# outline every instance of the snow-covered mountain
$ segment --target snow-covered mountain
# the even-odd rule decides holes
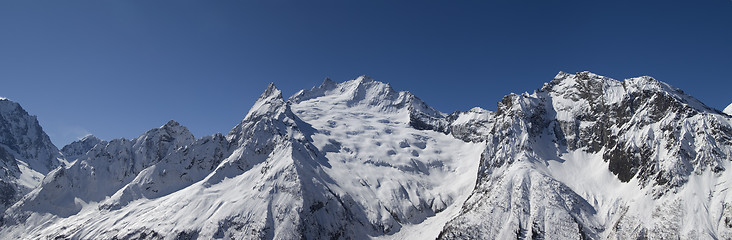
[[[4,211],[27,193],[38,186],[45,174],[61,164],[59,160],[59,151],[52,143],[38,122],[35,116],[30,115],[17,103],[1,97],[0,102],[0,210]]]
[[[445,239],[464,238],[496,238],[573,239],[586,238],[635,239],[639,238],[732,239],[732,195],[726,194],[732,178],[728,172],[732,158],[732,129],[730,118],[667,84],[648,77],[631,78],[621,82],[587,72],[575,74],[561,73],[533,94],[509,95],[500,102],[493,121],[476,127],[485,129],[488,146],[482,156],[477,185],[458,217],[446,225],[440,237]]]
[[[723,112],[729,115],[732,115],[732,103],[726,107]]]
[[[15,196],[9,203],[0,227],[2,238],[141,239],[359,239],[376,238],[399,239],[481,239],[530,238],[535,239],[732,238],[732,195],[727,195],[732,157],[732,119],[667,84],[646,76],[619,81],[586,72],[574,74],[561,73],[534,93],[510,94],[498,103],[497,112],[476,108],[463,112],[442,114],[411,93],[396,91],[386,84],[364,76],[340,83],[326,79],[320,86],[298,92],[288,99],[271,83],[239,124],[226,135],[218,134],[197,139],[184,127],[173,120],[134,139],[117,139],[106,142],[90,136],[58,150],[48,141],[53,161],[35,175],[45,176],[40,185]],[[9,147],[0,148],[0,159],[6,172],[16,171],[13,164],[30,161]],[[27,132],[10,132],[6,138],[23,138]],[[3,119],[12,115],[2,108]],[[9,184],[21,178],[7,177]]]

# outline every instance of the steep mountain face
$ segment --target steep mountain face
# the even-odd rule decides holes
[[[730,238],[730,213],[726,189],[729,185],[726,171],[732,159],[732,130],[729,117],[670,86],[649,77],[632,78],[622,82],[585,72],[574,75],[561,72],[555,79],[533,94],[509,95],[500,102],[493,122],[477,126],[487,131],[488,146],[483,154],[476,188],[459,216],[445,226],[441,238],[588,238]]]
[[[619,81],[586,72],[574,74],[561,73],[534,93],[510,94],[500,101],[495,112],[477,108],[445,115],[410,93],[395,91],[387,84],[363,76],[340,84],[327,79],[318,87],[300,91],[288,99],[271,83],[239,124],[226,135],[218,134],[197,139],[184,127],[173,120],[134,139],[100,140],[91,136],[68,145],[53,156],[64,158],[70,164],[53,169],[59,160],[35,172],[36,183],[48,172],[39,186],[26,188],[28,192],[10,196],[0,230],[2,238],[32,239],[59,238],[84,239],[382,239],[626,239],[637,238],[732,239],[732,196],[727,193],[732,184],[728,169],[732,166],[732,117],[711,108],[669,85],[646,76]],[[9,189],[18,189],[25,169],[45,165],[28,156],[47,156],[18,142],[44,138],[41,130],[23,131],[17,121],[5,120],[0,137],[13,140],[0,140],[0,163]],[[1,107],[2,116],[28,116],[18,107]],[[52,153],[55,147],[49,142],[34,146]]]
[[[58,159],[60,155],[58,150],[52,143],[39,124],[35,116],[29,115],[18,103],[5,99],[0,99],[0,210],[4,211],[32,189],[38,185],[45,174],[60,164]]]

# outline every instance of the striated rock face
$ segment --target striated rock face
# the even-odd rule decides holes
[[[298,92],[288,99],[271,83],[244,117],[227,135],[217,134],[197,139],[184,127],[173,120],[134,139],[99,140],[91,136],[63,147],[61,156],[51,144],[28,145],[29,139],[48,139],[39,127],[27,131],[17,122],[38,126],[33,117],[7,117],[28,115],[18,106],[0,101],[2,121],[14,123],[0,126],[0,175],[4,173],[0,187],[0,203],[7,206],[0,230],[1,238],[142,239],[435,239],[731,239],[732,231],[732,196],[727,193],[732,184],[732,118],[727,114],[711,108],[671,86],[647,76],[619,81],[587,72],[573,74],[561,73],[534,93],[510,94],[500,101],[495,112],[475,107],[467,112],[441,113],[409,92],[401,92],[365,76],[339,83],[326,79],[320,86]],[[45,155],[65,158],[69,166],[59,166],[58,160],[34,172],[24,170],[45,165]],[[23,191],[24,176],[36,176],[36,184],[45,176],[42,182]]]

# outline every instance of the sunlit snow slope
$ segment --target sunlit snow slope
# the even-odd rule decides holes
[[[49,142],[37,122],[16,103],[0,99],[0,174],[0,192],[5,210],[0,223],[0,239],[450,239],[732,239],[732,175],[732,117],[707,106],[682,91],[648,76],[619,81],[587,72],[574,74],[562,73],[533,93],[511,94],[499,101],[495,112],[479,108],[444,115],[407,91],[396,91],[387,84],[365,76],[339,83],[327,79],[319,86],[298,92],[288,99],[271,83],[230,133],[196,138],[186,128],[173,120],[134,139],[100,140],[90,135],[59,150]]]
[[[428,106],[408,92],[396,92],[386,84],[362,77],[343,83],[325,82],[322,86],[299,93],[286,102],[273,84],[269,86],[242,121],[226,136],[217,135],[195,140],[185,128],[172,121],[157,129],[153,129],[132,140],[120,139],[98,144],[70,165],[51,172],[41,186],[8,211],[1,235],[22,238],[141,238],[172,237],[225,238],[267,238],[284,239],[304,237],[313,239],[417,236],[436,237],[444,223],[455,214],[474,186],[482,143],[467,143],[440,132],[414,128],[445,127],[444,115]],[[433,224],[429,231],[414,228],[421,223]]]

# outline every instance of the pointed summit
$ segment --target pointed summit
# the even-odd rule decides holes
[[[19,104],[10,100],[4,99],[0,101],[0,147],[5,147],[7,151],[20,161],[26,163],[35,171],[45,174],[59,165],[57,158],[59,154],[57,147],[52,142],[39,123],[36,116],[30,114]]]
[[[258,101],[260,100],[272,98],[282,98],[281,93],[281,91],[277,88],[273,82],[270,82],[265,90],[260,96],[258,99]]]
[[[268,113],[278,111],[282,106],[286,105],[280,90],[273,84],[275,83],[270,83],[263,93],[260,96],[252,107],[249,111],[244,119],[245,121],[253,119],[258,116],[264,115]]]
[[[175,120],[171,120],[169,121],[164,125],[160,127],[163,128],[171,128],[176,127],[181,125],[176,121]]]
[[[337,83],[329,78],[330,77],[326,77],[323,82],[320,86],[320,88],[327,89],[332,89],[336,87],[337,85]]]

